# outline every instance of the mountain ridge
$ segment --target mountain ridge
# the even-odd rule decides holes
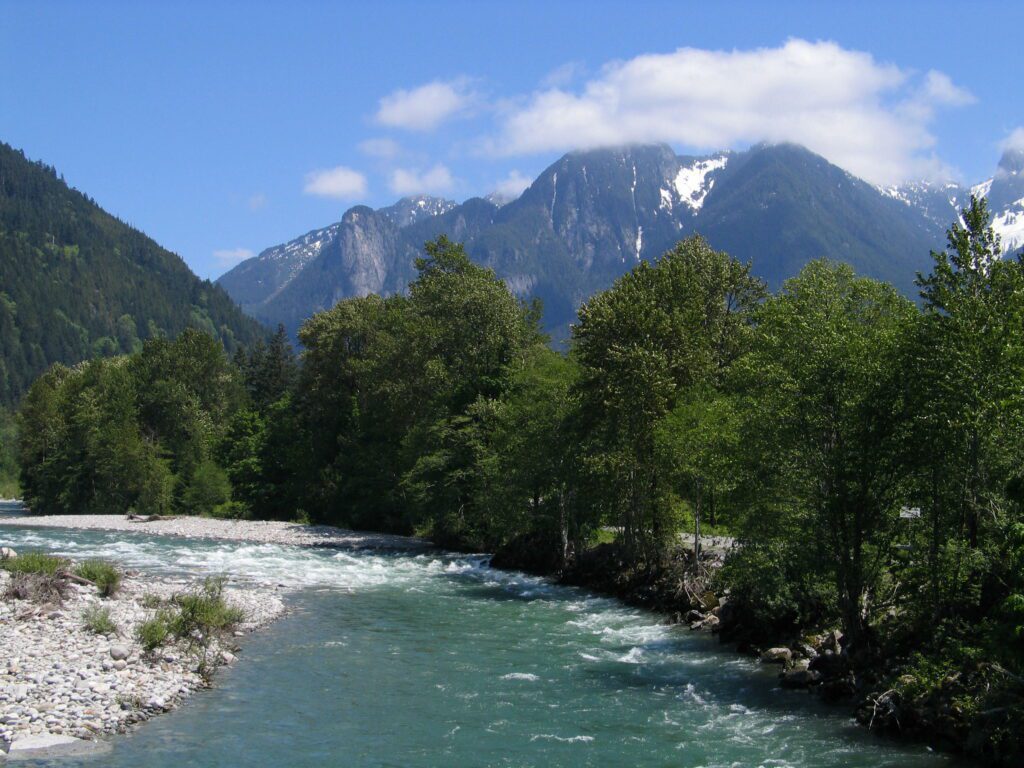
[[[94,356],[132,352],[145,339],[163,335],[174,335],[188,327],[198,327],[219,338],[230,351],[266,336],[266,330],[242,311],[221,287],[197,277],[179,256],[167,250],[140,231],[110,215],[88,196],[68,186],[52,167],[27,159],[23,153],[0,141],[0,405],[14,404],[35,378],[55,362],[73,364]]]
[[[721,151],[699,156],[679,155],[664,144],[636,145],[569,152],[544,169],[518,198],[500,204],[476,197],[457,205],[450,201],[406,226],[396,226],[385,209],[357,206],[346,212],[326,243],[282,288],[265,291],[257,302],[250,301],[251,282],[244,277],[272,248],[227,273],[217,281],[257,317],[268,323],[283,322],[293,334],[306,317],[348,296],[400,292],[414,275],[413,263],[424,242],[441,234],[464,243],[472,259],[495,270],[520,297],[543,299],[546,326],[561,342],[581,303],[642,260],[654,259],[683,237],[699,232],[714,246],[753,264],[754,271],[774,289],[812,258],[828,257],[849,263],[862,274],[891,282],[907,295],[915,295],[914,275],[928,266],[930,249],[944,247],[944,232],[970,194],[963,186],[919,183],[879,189],[796,144],[758,144],[744,151]],[[989,184],[998,192],[1004,191],[1020,208],[1007,208],[1004,232],[1019,226],[1024,243],[1024,189],[1016,193],[1024,161],[1011,154]]]

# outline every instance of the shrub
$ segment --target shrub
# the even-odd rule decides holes
[[[187,640],[194,646],[204,649],[215,635],[228,631],[246,619],[243,610],[228,605],[223,596],[224,578],[208,578],[197,591],[180,593],[171,598],[167,607],[162,608],[150,619],[140,625],[137,634],[145,650],[152,651],[172,638]],[[151,600],[149,607],[162,604],[156,596],[148,595]]]
[[[13,574],[39,574],[49,576],[55,576],[69,564],[64,558],[40,552],[27,552],[16,557],[0,561],[0,567]]]
[[[220,519],[244,520],[251,519],[251,514],[249,508],[243,503],[236,501],[228,501],[218,505],[204,514],[204,516]]]
[[[83,611],[82,617],[84,626],[91,632],[95,634],[102,635],[113,634],[117,632],[117,627],[111,618],[109,609],[98,606],[91,606]]]
[[[75,574],[81,578],[86,579],[95,583],[100,594],[105,597],[111,597],[116,593],[121,584],[122,574],[116,567],[109,563],[101,560],[88,560],[78,565],[75,569]]]
[[[224,578],[208,578],[198,591],[178,594],[173,599],[177,609],[176,614],[169,624],[170,631],[179,638],[199,639],[204,641],[213,634],[226,631],[244,621],[245,615],[241,609],[229,606],[224,599],[223,594]]]
[[[162,598],[152,593],[145,593],[141,599],[141,603],[144,608],[151,609],[155,609],[161,607],[164,603]]]
[[[197,467],[188,485],[185,489],[183,501],[187,511],[192,514],[208,515],[216,508],[230,501],[231,487],[227,474],[212,461],[206,460]]]
[[[137,629],[137,636],[145,651],[150,652],[166,643],[170,636],[169,624],[167,612],[162,611],[155,616],[143,622]]]

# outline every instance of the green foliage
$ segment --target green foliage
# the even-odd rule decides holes
[[[183,640],[202,653],[213,639],[233,629],[245,620],[245,614],[241,609],[228,605],[223,595],[224,578],[206,578],[202,586],[194,591],[179,593],[171,597],[167,604],[150,596],[147,607],[156,608],[156,613],[139,626],[137,635],[145,650],[150,652],[172,640]]]
[[[653,265],[642,264],[581,307],[579,324],[573,327],[574,353],[582,371],[577,386],[583,431],[580,458],[588,487],[596,491],[593,500],[607,519],[622,527],[627,550],[648,560],[676,535],[670,473],[660,471],[656,438],[661,422],[689,392],[719,387],[728,368],[745,353],[752,337],[750,313],[763,295],[763,285],[750,275],[750,268],[711,248],[698,236],[682,242]]]
[[[141,623],[137,629],[137,638],[145,651],[151,652],[162,646],[170,639],[171,635],[169,628],[169,612],[161,611],[154,616]]]
[[[110,597],[114,595],[121,585],[122,577],[120,570],[110,563],[100,560],[87,560],[77,565],[74,570],[75,575],[95,583],[100,594],[105,597]]]
[[[16,439],[16,421],[12,414],[0,406],[0,498],[17,498],[20,494],[18,479],[19,472],[17,462]]]
[[[242,503],[237,501],[227,501],[216,506],[208,512],[203,514],[209,517],[217,519],[244,520],[252,519],[252,513],[249,507]]]
[[[86,196],[68,187],[52,168],[29,161],[18,151],[0,142],[0,386],[0,407],[16,404],[34,380],[56,362],[71,366],[88,358],[138,352],[140,342],[163,335],[176,336],[189,327],[204,328],[232,351],[238,345],[250,345],[265,334],[256,322],[244,316],[222,289],[194,276],[183,261],[135,229],[107,214]]]
[[[193,472],[192,477],[184,493],[183,502],[185,507],[191,514],[204,515],[211,515],[214,510],[230,502],[231,485],[226,472],[219,467],[211,460],[204,460]]]
[[[54,576],[68,567],[68,563],[66,559],[41,552],[34,552],[30,551],[21,554],[15,558],[0,560],[0,567],[12,574],[37,574],[49,576]]]
[[[25,497],[37,511],[185,511],[226,518],[259,517],[428,534],[440,544],[477,550],[529,551],[538,570],[564,569],[583,546],[614,539],[627,570],[659,569],[685,529],[728,530],[738,541],[715,580],[746,624],[748,641],[779,642],[839,626],[847,657],[910,701],[953,702],[960,717],[985,725],[987,743],[1013,744],[1017,717],[992,715],[1019,707],[1024,641],[1024,261],[999,258],[984,202],[975,200],[949,234],[951,253],[933,254],[934,270],[920,281],[924,303],[918,308],[891,288],[829,261],[813,261],[771,297],[743,265],[694,236],[652,264],[644,263],[582,307],[568,356],[549,349],[538,330],[538,308],[518,301],[507,286],[444,237],[429,243],[407,293],[346,300],[308,320],[299,334],[305,349],[298,371],[284,335],[232,358],[208,335],[188,330],[176,340],[147,339],[133,355],[51,368],[32,385],[19,412],[18,458]],[[212,582],[161,607],[139,633],[151,649],[173,637],[201,643],[243,619],[223,602],[222,583]],[[920,507],[921,518],[900,519],[902,507]],[[894,661],[883,672],[870,666],[881,655]]]
[[[88,631],[98,635],[105,635],[116,634],[117,627],[111,616],[108,608],[94,605],[85,609],[82,614],[82,620],[83,624]]]
[[[529,349],[540,344],[536,312],[522,305],[491,271],[472,264],[461,247],[443,237],[426,245],[426,256],[417,262],[418,276],[405,296],[369,297],[344,301],[308,321],[299,334],[306,351],[297,396],[300,424],[309,436],[305,456],[297,456],[303,490],[302,506],[317,521],[407,532],[427,522],[438,539],[450,543],[473,538],[473,521],[483,517],[476,465],[482,458],[495,399],[507,388],[511,369]]]
[[[902,421],[902,344],[912,333],[916,316],[914,306],[888,286],[853,275],[849,267],[814,261],[758,310],[755,350],[736,367],[737,384],[745,393],[743,441],[750,466],[757,466],[756,490],[747,509],[752,519],[740,536],[746,542],[774,540],[784,549],[811,548],[815,556],[806,560],[809,567],[830,577],[848,637],[856,644],[862,643],[877,609],[898,520],[896,513],[905,491],[898,468],[904,425]]]
[[[180,639],[203,640],[232,629],[245,620],[245,615],[242,609],[230,606],[226,602],[223,596],[224,580],[220,578],[207,578],[201,587],[195,591],[175,595],[172,600],[174,608],[167,617],[167,627],[170,633]]]
[[[161,515],[176,511],[204,513],[231,499],[229,480],[213,456],[235,412],[246,402],[239,372],[230,364],[220,343],[199,331],[187,330],[175,341],[160,339],[147,341],[140,352],[127,357],[97,359],[70,369],[57,365],[36,381],[24,399],[19,415],[18,454],[24,500],[34,511],[48,513],[124,513],[130,510]]]

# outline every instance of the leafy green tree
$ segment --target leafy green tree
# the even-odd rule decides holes
[[[718,390],[702,389],[683,397],[655,430],[656,453],[659,464],[671,479],[679,495],[688,502],[692,510],[693,520],[695,562],[699,562],[701,521],[705,516],[712,525],[716,524],[721,508],[735,488],[740,470],[739,464],[740,418],[733,397]]]
[[[916,498],[923,511],[928,538],[924,543],[928,553],[927,586],[930,608],[922,618],[930,624],[939,619],[981,609],[979,588],[984,580],[986,552],[1003,540],[1020,507],[1008,504],[1005,489],[1024,463],[1024,403],[1018,383],[1024,379],[1024,268],[1019,257],[1000,260],[1000,241],[992,230],[985,200],[972,197],[970,206],[948,232],[949,250],[932,254],[934,265],[931,275],[919,277],[925,309],[913,360],[911,397],[916,418],[912,456],[917,466]]]
[[[625,546],[636,556],[655,557],[677,531],[667,482],[658,469],[655,442],[657,427],[685,393],[699,386],[716,387],[729,366],[747,350],[751,336],[749,314],[764,294],[764,286],[750,274],[750,268],[713,249],[699,236],[682,242],[652,265],[645,262],[580,308],[580,321],[573,329],[574,352],[580,364],[579,392],[581,413],[587,435],[581,447],[583,471],[589,475],[587,484],[601,489],[604,513],[623,528]]]
[[[214,511],[217,507],[231,501],[231,485],[226,472],[213,461],[207,458],[195,470],[184,492],[183,504],[186,510],[191,514],[208,515]]]
[[[753,495],[743,539],[768,552],[770,541],[779,544],[763,566],[787,570],[786,559],[829,577],[844,630],[853,648],[869,646],[871,622],[887,604],[883,588],[895,538],[898,509],[907,489],[899,465],[906,428],[903,394],[904,343],[914,331],[916,308],[887,285],[855,276],[849,266],[813,261],[758,310],[755,350],[736,367],[746,401],[743,442],[751,452],[746,460],[758,468],[758,489]]]

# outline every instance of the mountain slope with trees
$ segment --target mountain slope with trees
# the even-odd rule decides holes
[[[244,315],[222,288],[196,277],[181,258],[158,245],[150,238],[102,210],[92,199],[68,186],[52,167],[25,159],[24,154],[0,142],[0,406],[15,403],[33,381],[53,363],[72,364],[98,356],[110,356],[138,350],[145,339],[176,335],[188,327],[200,329],[219,339],[230,350],[253,343],[267,334],[256,322]]]

